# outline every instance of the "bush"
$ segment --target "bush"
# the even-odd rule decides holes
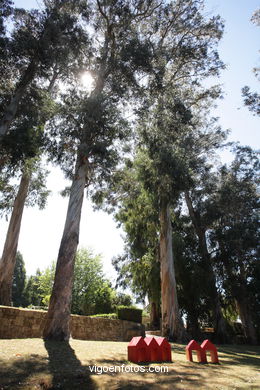
[[[138,323],[142,323],[142,309],[138,309],[134,307],[120,306],[118,306],[117,309],[117,313],[118,319],[132,321]]]
[[[104,314],[98,314],[89,316],[89,317],[94,318],[105,318],[112,319],[116,319],[118,318],[116,313],[108,313]]]

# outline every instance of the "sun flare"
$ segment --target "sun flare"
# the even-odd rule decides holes
[[[81,83],[85,90],[88,90],[86,91],[91,92],[93,90],[94,86],[94,80],[90,72],[88,71],[86,71],[81,74],[80,79]]]

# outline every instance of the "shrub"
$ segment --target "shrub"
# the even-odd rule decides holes
[[[120,306],[119,307],[118,305],[117,310],[118,319],[132,321],[138,323],[142,323],[142,309],[138,309],[134,307]]]

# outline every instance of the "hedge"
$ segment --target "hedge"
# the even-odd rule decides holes
[[[138,323],[142,323],[142,309],[138,309],[133,307],[122,306],[118,306],[117,309],[117,311],[118,319],[132,321]]]

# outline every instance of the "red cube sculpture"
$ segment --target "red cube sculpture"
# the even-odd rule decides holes
[[[160,351],[159,357],[159,361],[166,361],[170,362],[172,361],[171,352],[171,346],[167,339],[163,337],[156,337],[155,340],[157,343],[159,347],[159,353]]]
[[[186,349],[186,354],[187,360],[192,362],[193,360],[192,355],[192,351],[196,351],[198,363],[205,363],[207,362],[206,358],[206,354],[204,350],[201,347],[195,340],[191,340],[185,349]]]
[[[210,352],[211,359],[211,363],[219,363],[217,349],[214,344],[210,341],[208,340],[204,340],[202,344],[201,343],[201,348],[204,352],[206,357],[207,350],[208,351]]]
[[[161,353],[160,348],[157,342],[156,343],[156,338],[152,337],[145,337],[144,340],[147,346],[147,358],[149,362],[157,362],[161,361]]]
[[[128,360],[133,362],[136,363],[142,362],[146,362],[148,357],[147,350],[147,345],[143,338],[140,336],[138,337],[133,337],[129,344],[128,345]]]

